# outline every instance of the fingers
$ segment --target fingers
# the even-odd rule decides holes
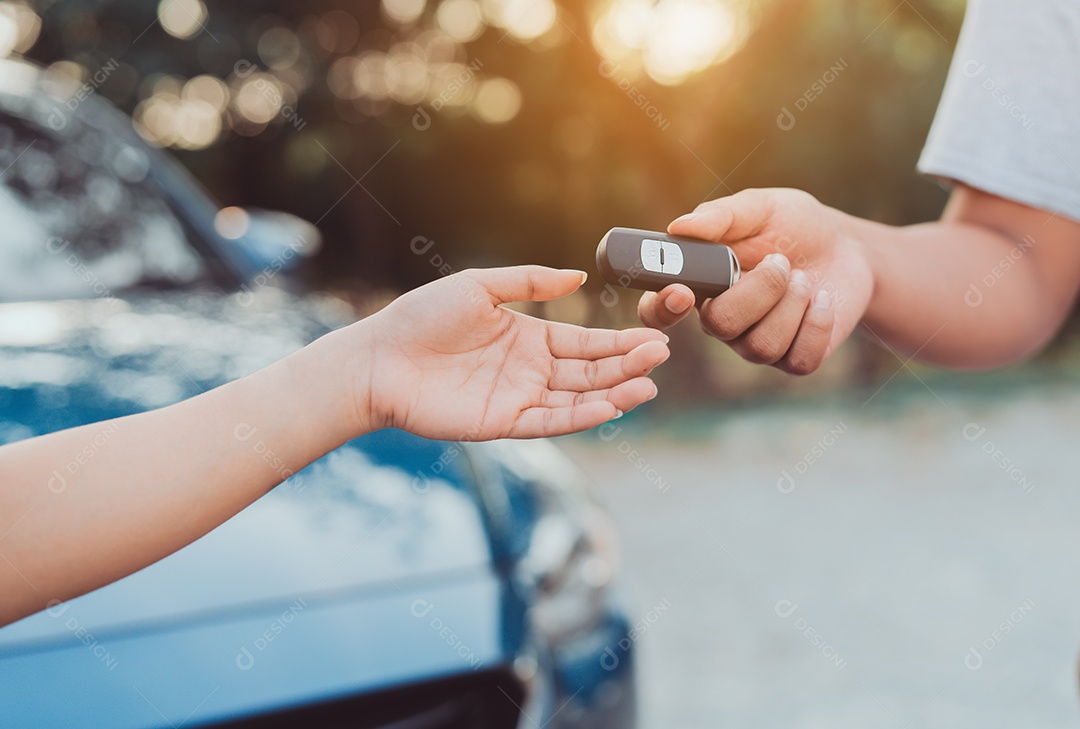
[[[640,299],[638,307],[638,317],[646,326],[661,329],[672,326],[686,317],[693,309],[695,302],[694,294],[689,288],[681,284],[673,284],[666,287],[659,292],[645,292]]]
[[[774,364],[784,358],[788,352],[799,330],[811,298],[811,288],[809,278],[804,271],[796,270],[791,275],[786,292],[778,304],[743,335],[733,340],[729,343],[733,350],[745,359],[756,364]]]
[[[719,242],[724,241],[736,241],[750,237],[760,232],[773,212],[773,197],[767,190],[747,189],[730,196],[700,204],[694,212],[678,218],[669,225],[668,232],[674,235],[681,235]]]
[[[819,291],[810,303],[812,288],[805,272],[797,271],[788,276],[789,264],[783,256],[773,253],[734,287],[719,297],[706,302],[701,311],[702,327],[710,334],[729,343],[733,350],[749,362],[773,365],[792,374],[806,375],[819,368],[828,355],[835,319],[831,298],[827,291]]]
[[[625,355],[609,357],[596,360],[574,359],[556,359],[548,386],[552,390],[583,392],[611,388],[629,379],[646,375],[669,357],[670,352],[665,342],[659,341],[650,341],[635,348]]]
[[[830,344],[835,321],[835,312],[830,294],[823,290],[817,293],[811,306],[807,309],[798,332],[786,356],[777,366],[787,372],[798,375],[806,375],[818,369],[830,353]]]
[[[605,423],[655,397],[657,393],[656,387],[649,378],[642,377],[630,380],[603,392],[574,393],[570,392],[551,392],[547,394],[545,404],[527,409],[521,413],[508,435],[514,438],[530,438],[558,436],[589,429]]]
[[[792,374],[805,375],[817,370],[828,356],[835,317],[830,296],[827,291],[819,291],[811,305],[810,299],[811,289],[805,273],[797,270],[792,276],[788,291],[780,303],[744,335],[729,343],[733,350],[745,359],[756,364],[770,364]]]
[[[562,297],[574,292],[583,284],[587,277],[586,272],[566,269],[555,269],[533,265],[500,268],[472,269],[462,272],[462,276],[478,283],[488,292],[494,305],[523,301],[546,301]]]
[[[702,306],[700,315],[703,329],[711,335],[724,341],[730,341],[741,335],[758,322],[779,303],[788,291],[790,264],[782,254],[770,254],[756,267],[744,275],[736,285],[718,297],[706,301]]]
[[[522,412],[507,435],[512,438],[534,438],[559,436],[591,429],[617,417],[619,413],[614,405],[606,401],[599,401],[574,406],[555,408],[533,407]]]
[[[558,358],[583,359],[592,360],[625,354],[642,344],[653,341],[666,343],[670,340],[666,335],[653,329],[637,328],[619,331],[604,329],[589,329],[578,326],[556,322],[546,322],[548,346],[552,355]]]
[[[569,407],[586,403],[601,401],[611,402],[619,411],[628,412],[637,406],[654,398],[657,393],[656,385],[648,377],[636,377],[609,389],[586,392],[559,391],[549,390],[542,397],[541,406],[550,408]]]

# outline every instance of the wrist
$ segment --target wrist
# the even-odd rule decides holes
[[[357,358],[349,352],[338,332],[334,332],[263,369],[223,387],[218,397],[224,398],[221,411],[231,424],[236,423],[235,438],[244,442],[257,434],[257,448],[250,446],[241,450],[249,456],[259,453],[259,459],[273,465],[273,472],[279,481],[348,441],[371,430],[367,416],[366,400],[354,400],[351,372]]]
[[[867,316],[873,304],[878,285],[881,262],[879,253],[873,243],[873,237],[866,228],[875,224],[832,208],[827,208],[830,215],[834,217],[838,231],[837,249],[842,251],[854,261],[865,277],[868,290],[864,295],[866,302],[864,312],[859,312],[860,316]]]
[[[297,391],[311,404],[323,427],[338,434],[342,442],[383,427],[375,416],[376,409],[372,404],[371,379],[374,338],[369,320],[365,319],[325,335],[295,354],[293,362]]]

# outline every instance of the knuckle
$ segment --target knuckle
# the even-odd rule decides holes
[[[578,333],[579,343],[578,341],[579,348],[581,352],[588,352],[589,350],[592,337],[590,330],[586,328],[582,328]]]
[[[725,307],[718,304],[711,305],[701,318],[702,329],[708,334],[722,340],[733,339],[742,333],[742,328],[732,313]]]
[[[775,333],[755,331],[748,333],[745,342],[743,358],[758,364],[772,364],[783,358],[787,351],[787,346]]]
[[[656,306],[655,302],[647,300],[643,297],[639,302],[638,309],[638,314],[639,318],[645,326],[655,327],[660,324],[656,314]]]
[[[818,200],[812,193],[799,189],[795,189],[790,192],[796,202],[804,206],[815,206],[819,204]]]
[[[786,359],[784,368],[788,373],[799,376],[806,376],[816,371],[820,366],[821,362],[819,357],[808,357],[804,354],[793,354]]]
[[[833,319],[830,315],[821,318],[809,317],[803,323],[800,329],[801,343],[797,343],[787,354],[781,363],[784,370],[794,375],[808,375],[819,369],[825,361],[833,325]]]
[[[544,410],[542,417],[542,426],[543,432],[551,432],[554,430],[555,422],[555,410],[550,408]]]
[[[760,272],[758,278],[765,288],[775,296],[779,296],[786,292],[788,287],[789,275],[775,265],[769,264],[756,269]]]
[[[834,314],[831,312],[822,312],[818,309],[811,309],[810,313],[806,316],[800,328],[801,331],[805,333],[810,341],[816,342],[820,342],[823,349],[826,345],[831,335],[834,324]]]
[[[597,387],[600,372],[599,363],[596,361],[588,361],[585,365],[585,379],[589,386],[595,388]]]

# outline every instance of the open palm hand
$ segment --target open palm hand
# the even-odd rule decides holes
[[[407,293],[371,319],[373,343],[365,386],[373,424],[396,427],[430,438],[453,440],[478,440],[551,436],[584,430],[606,422],[656,396],[656,387],[646,375],[668,357],[667,336],[650,328],[619,331],[586,328],[541,320],[499,306],[513,301],[545,301],[573,293],[585,279],[581,272],[532,266],[467,270]]]

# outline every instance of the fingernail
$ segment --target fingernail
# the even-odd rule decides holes
[[[652,394],[647,398],[647,401],[651,401],[653,399],[657,397],[658,393],[658,388],[657,388],[654,383],[654,390]]]
[[[832,309],[832,298],[828,291],[820,290],[815,297],[814,302],[814,306],[819,308],[828,309]]]
[[[581,286],[586,282],[588,278],[588,274],[587,272],[575,269],[564,269],[565,271],[579,274],[581,277]]]
[[[665,299],[665,307],[671,312],[678,315],[687,311],[694,303],[688,300],[685,296],[672,294]]]
[[[786,273],[790,271],[790,263],[785,255],[774,253],[766,257],[765,262],[766,262],[779,268]]]
[[[694,220],[698,217],[698,213],[688,213],[676,219],[672,224],[679,223],[688,223]]]
[[[616,420],[624,416],[624,412],[618,409],[616,411],[616,416],[611,420]]]
[[[801,269],[797,269],[791,274],[790,284],[805,287],[809,287],[809,278],[806,272]]]

